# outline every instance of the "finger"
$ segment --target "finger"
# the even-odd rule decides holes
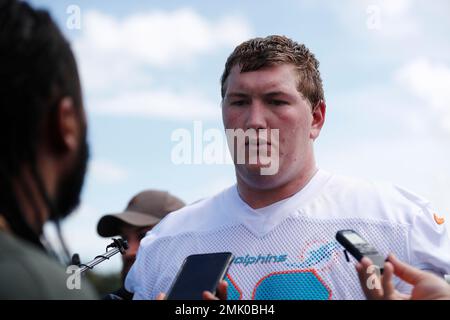
[[[208,291],[204,291],[202,295],[203,300],[219,300],[219,298],[214,295],[210,292]]]
[[[411,300],[412,296],[409,294],[405,294],[397,291],[396,297],[397,295],[398,299],[399,300]]]
[[[366,277],[363,265],[361,263],[357,263],[355,266],[357,272],[361,287],[367,299],[373,299],[371,296],[370,292],[367,291],[366,284]]]
[[[396,295],[397,292],[394,286],[392,281],[394,272],[394,268],[392,264],[390,262],[386,262],[384,265],[384,270],[382,278],[382,282],[384,297],[384,299],[396,299],[401,297]]]
[[[423,277],[423,271],[420,270],[400,261],[397,257],[392,254],[390,254],[388,258],[389,262],[393,264],[394,270],[394,274],[403,280],[409,283],[409,284],[416,285]]]
[[[373,267],[372,261],[369,258],[365,257],[355,266],[358,272],[359,279],[364,293],[367,299],[374,300],[378,300],[383,298],[383,292],[380,280]]]
[[[217,291],[217,295],[220,300],[227,300],[227,292],[228,284],[226,281],[222,280],[221,280],[218,286]]]
[[[156,298],[156,300],[164,300],[166,299],[166,295],[165,294],[161,292],[161,293],[158,294]]]

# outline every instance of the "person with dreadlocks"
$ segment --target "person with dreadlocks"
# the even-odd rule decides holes
[[[0,210],[0,299],[86,299],[97,298],[89,284],[82,283],[80,290],[70,290],[67,285],[68,276],[63,267],[47,254],[49,250],[42,235],[44,222],[53,221],[59,230],[59,221],[66,216],[78,205],[88,157],[88,148],[86,136],[87,128],[77,67],[71,48],[50,16],[46,11],[34,9],[24,2],[11,0],[0,0]],[[67,251],[59,231],[61,246]]]

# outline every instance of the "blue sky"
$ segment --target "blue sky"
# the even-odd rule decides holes
[[[49,10],[71,42],[79,64],[89,125],[89,139],[92,155],[80,209],[64,222],[63,229],[71,250],[79,252],[83,261],[89,260],[102,251],[108,242],[96,235],[96,223],[103,213],[122,211],[132,195],[146,188],[167,190],[189,202],[211,195],[234,183],[234,171],[232,165],[175,165],[171,160],[171,151],[176,143],[171,140],[171,135],[178,127],[193,131],[193,120],[202,121],[203,129],[216,128],[221,130],[219,81],[226,58],[236,45],[251,37],[282,33],[309,47],[319,60],[328,109],[325,127],[316,143],[318,166],[333,172],[396,183],[429,199],[439,214],[450,218],[450,66],[450,23],[447,18],[450,6],[446,0],[429,2],[409,0],[335,1],[122,1],[53,1],[33,0],[32,4]],[[66,12],[74,4],[80,11],[80,29],[69,28],[67,23],[74,11]],[[119,257],[97,268],[101,271],[118,270]]]

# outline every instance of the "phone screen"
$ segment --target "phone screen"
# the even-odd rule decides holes
[[[232,254],[229,252],[221,252],[219,253],[201,254],[188,256],[185,260],[179,272],[172,285],[167,297],[168,300],[201,300],[203,291],[208,291],[215,293],[219,281],[223,279],[232,260]]]
[[[351,233],[349,232],[344,235],[346,236],[349,241],[356,245],[363,244],[365,244],[368,243],[357,234],[355,233]]]

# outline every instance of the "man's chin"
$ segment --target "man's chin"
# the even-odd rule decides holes
[[[248,164],[246,165],[239,165],[235,167],[238,172],[238,174],[243,181],[248,185],[258,189],[270,189],[276,187],[279,183],[280,178],[278,174],[268,175],[264,175],[264,169],[268,167],[267,165],[257,164]]]

